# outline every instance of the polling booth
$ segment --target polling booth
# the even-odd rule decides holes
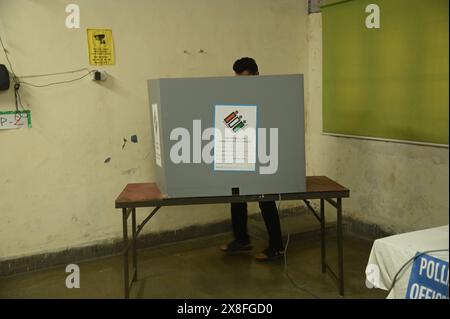
[[[342,199],[350,197],[350,190],[325,176],[305,176],[304,103],[303,75],[287,75],[160,79],[148,80],[149,102],[154,151],[153,162],[155,174],[150,182],[127,184],[115,201],[115,207],[122,210],[124,277],[124,297],[129,298],[133,283],[137,281],[137,239],[144,226],[165,206],[242,203],[280,200],[303,201],[319,222],[321,235],[321,272],[330,274],[337,282],[340,296],[344,295],[343,233],[342,212]],[[325,201],[336,209],[337,250],[337,272],[333,271],[326,259],[325,212]],[[153,208],[141,223],[137,223],[137,208]],[[320,200],[320,212],[311,205],[310,200]],[[131,284],[128,259],[131,253],[132,261]],[[128,235],[131,217],[131,241]]]
[[[151,121],[155,155],[153,159],[156,169],[156,182],[163,195],[174,197],[210,196],[293,193],[305,191],[304,91],[303,75],[290,75],[157,79],[148,81]]]

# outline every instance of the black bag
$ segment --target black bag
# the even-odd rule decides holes
[[[10,85],[10,78],[8,70],[5,65],[1,64],[0,65],[0,91],[7,90],[9,89]]]

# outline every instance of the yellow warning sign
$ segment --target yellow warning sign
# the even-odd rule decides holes
[[[106,29],[87,29],[88,38],[89,58],[90,65],[104,66],[105,65],[115,65],[114,46],[112,32],[112,30]]]

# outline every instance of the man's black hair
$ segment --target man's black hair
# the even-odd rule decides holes
[[[235,73],[240,74],[243,72],[247,70],[250,74],[255,75],[259,74],[258,73],[258,67],[254,59],[249,57],[243,57],[243,58],[236,60],[233,66],[233,69]]]

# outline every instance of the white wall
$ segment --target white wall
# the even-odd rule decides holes
[[[32,110],[32,129],[0,131],[0,258],[4,259],[88,244],[121,236],[121,216],[119,210],[114,209],[114,200],[126,183],[152,181],[154,174],[151,162],[152,153],[146,80],[150,78],[171,77],[233,75],[232,62],[242,56],[251,56],[256,59],[263,74],[304,73],[307,67],[306,27],[307,19],[307,2],[303,0],[93,0],[1,0],[0,5],[0,32],[10,52],[15,71],[19,75],[49,73],[88,67],[86,28],[109,28],[113,30],[116,52],[116,66],[106,68],[110,76],[107,82],[99,84],[87,79],[69,84],[41,89],[24,87],[22,95],[27,108]],[[189,225],[211,223],[229,218],[229,205],[215,205],[180,208],[164,208],[144,231],[149,232],[183,228]],[[70,30],[65,27],[65,6],[70,3],[76,3],[80,6],[82,29]],[[0,110],[13,110],[13,95],[12,90],[0,94]],[[122,150],[123,138],[128,138],[137,133],[139,144],[129,144]],[[72,78],[66,76],[49,79],[28,79],[36,83]],[[0,63],[5,63],[4,55],[0,53]],[[112,157],[109,165],[103,162],[108,157]],[[202,48],[207,54],[198,54]],[[252,204],[252,212],[258,209]]]
[[[151,181],[154,174],[150,159],[153,155],[149,118],[146,78],[232,75],[231,65],[237,57],[254,56],[264,74],[304,73],[306,80],[306,111],[307,171],[309,175],[327,175],[351,189],[351,198],[344,201],[344,214],[365,222],[378,224],[387,231],[400,232],[434,226],[448,223],[448,149],[322,136],[321,14],[306,15],[307,1],[291,0],[79,0],[82,28],[78,31],[65,29],[65,6],[73,1],[53,0],[1,0],[0,5],[0,32],[10,52],[16,73],[20,75],[63,71],[88,66],[86,28],[112,28],[116,47],[116,66],[106,68],[110,76],[107,82],[100,84],[85,80],[65,85],[40,89],[24,87],[22,95],[27,108],[32,110],[33,128],[0,132],[0,258],[5,259],[110,240],[121,236],[121,219],[119,211],[114,208],[114,200],[126,183]],[[154,232],[219,221],[229,218],[229,205],[164,208],[144,231]],[[13,110],[13,93],[0,93],[0,110]],[[129,144],[122,150],[123,139],[133,134],[138,134],[139,144]],[[109,165],[103,162],[108,157],[112,157]],[[0,63],[6,62],[0,53]],[[198,54],[202,48],[207,54]],[[283,207],[295,205],[283,203]],[[257,211],[256,204],[250,210]],[[56,80],[72,78],[65,76]]]

